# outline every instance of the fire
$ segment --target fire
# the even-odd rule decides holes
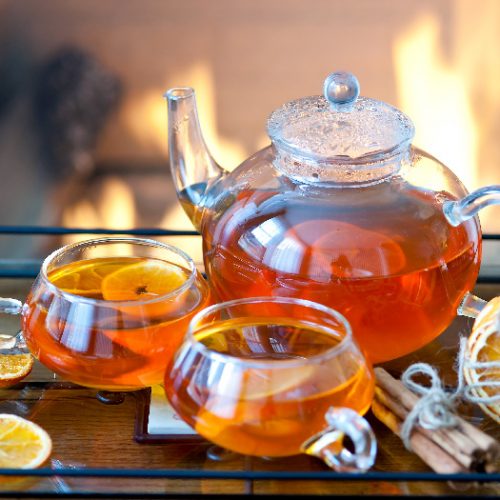
[[[195,89],[196,93],[199,117],[206,144],[217,162],[230,171],[241,163],[250,153],[242,144],[218,133],[216,109],[216,94],[213,73],[208,63],[200,62],[190,66],[187,70],[171,74],[165,81],[164,85],[144,93],[132,99],[126,104],[123,116],[129,132],[142,146],[166,159],[168,154],[166,105],[162,96],[166,89],[176,86],[189,86]],[[174,208],[168,209],[163,216],[159,226],[171,229],[192,229],[192,224],[179,205]],[[171,243],[184,249],[194,258],[195,262],[202,262],[200,240],[188,237],[177,237],[168,239]],[[89,213],[93,208],[86,203],[82,203],[78,209],[82,215],[79,219],[83,221],[94,220],[89,217]],[[107,202],[113,207],[121,202],[117,200]],[[117,197],[121,193],[116,191],[108,194]],[[257,144],[264,144],[261,137]],[[165,160],[165,169],[169,168]],[[101,221],[102,226],[106,221]],[[120,191],[125,194],[124,189]],[[72,215],[68,214],[71,220]]]
[[[476,188],[478,163],[478,131],[475,122],[466,78],[461,73],[460,66],[448,63],[442,52],[439,40],[440,31],[438,22],[431,16],[425,16],[420,19],[396,41],[394,48],[394,58],[396,79],[401,109],[411,117],[415,124],[416,130],[415,143],[448,165],[469,189]]]
[[[89,228],[93,227],[117,229],[129,229],[137,227],[139,223],[136,219],[137,209],[133,194],[130,187],[117,176],[112,176],[102,182],[104,183],[96,196],[86,197],[67,207],[64,211],[62,218],[62,225],[66,227],[80,227]],[[182,249],[190,255],[197,264],[201,263],[203,259],[202,255],[201,238],[186,236],[164,238],[169,243]],[[192,229],[191,222],[178,203],[174,208],[167,210],[159,226],[170,229]],[[63,239],[63,244],[69,244],[93,237],[91,235],[66,235]],[[123,254],[130,253],[130,248],[122,245],[120,249]]]
[[[192,86],[196,91],[199,116],[206,143],[214,157],[219,163],[230,170],[240,164],[250,153],[238,142],[223,136],[217,132],[216,100],[214,78],[208,63],[201,62],[193,65],[186,71],[171,74],[166,80],[164,85],[131,97],[125,104],[121,116],[128,131],[134,139],[154,156],[165,158],[165,169],[168,168],[166,159],[168,154],[166,105],[162,96],[166,89],[175,86]],[[136,226],[136,207],[131,188],[117,177],[112,177],[106,181],[98,197],[85,198],[66,208],[62,218],[62,225],[76,227],[106,227],[116,229],[132,228]],[[179,205],[166,211],[159,226],[171,229],[192,229],[191,223]],[[169,238],[171,243],[185,249],[194,259],[196,263],[202,261],[200,240],[187,237]],[[82,240],[81,236],[65,236],[65,243]]]
[[[125,105],[124,116],[125,124],[132,136],[140,143],[154,152],[158,152],[166,159],[167,149],[166,106],[162,95],[168,88],[186,86],[194,88],[196,93],[199,116],[205,141],[217,162],[230,170],[240,164],[250,153],[239,142],[223,136],[218,132],[216,108],[216,96],[213,72],[208,63],[204,62],[199,62],[192,65],[186,70],[171,74],[167,77],[163,86],[155,88],[133,98]]]
[[[159,156],[166,159],[168,153],[167,133],[166,124],[166,113],[164,103],[162,97],[162,90],[157,88],[132,97],[125,103],[123,112],[123,120],[128,133],[137,141],[140,146],[152,156]]]
[[[136,207],[132,192],[125,182],[116,176],[112,176],[104,181],[98,197],[94,200],[87,197],[80,200],[66,208],[62,216],[62,225],[66,227],[103,227],[117,229],[129,229],[135,227],[136,219]],[[68,235],[64,237],[64,244],[72,243],[83,239],[81,235]]]
[[[498,184],[497,126],[500,109],[500,94],[497,90],[500,74],[495,48],[500,42],[500,3],[495,0],[484,0],[481,10],[468,1],[458,0],[453,4],[454,15],[448,21],[445,52],[440,22],[430,13],[418,18],[396,38],[393,48],[394,71],[398,94],[398,107],[408,114],[415,123],[416,133],[415,143],[450,167],[470,191],[484,184]],[[119,117],[134,140],[154,158],[164,158],[166,170],[168,153],[166,105],[162,96],[166,89],[175,86],[191,86],[196,90],[199,115],[206,143],[217,161],[225,168],[231,169],[238,165],[253,152],[246,149],[242,142],[221,133],[218,126],[215,77],[209,61],[198,61],[180,70],[170,69],[164,80],[146,91],[129,96]],[[133,227],[142,222],[136,220],[135,203],[130,188],[115,176],[108,181],[99,198],[87,198],[72,205],[65,212],[62,222],[66,226]],[[160,227],[191,229],[192,224],[177,205],[163,213]],[[488,209],[481,214],[483,225],[488,227],[488,231],[500,230],[496,209]],[[426,171],[413,181],[417,183],[432,183]],[[256,138],[255,143],[262,147],[269,143],[267,136]],[[441,187],[434,183],[436,190]]]
[[[202,245],[201,238],[189,236],[177,236],[175,237],[169,237],[167,242],[184,250],[194,261],[197,265],[202,263],[203,261]],[[161,227],[171,229],[193,229],[193,225],[179,203],[176,206],[166,211],[159,225]]]

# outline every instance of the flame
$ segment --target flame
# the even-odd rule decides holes
[[[415,123],[416,132],[415,143],[450,167],[469,189],[476,187],[478,162],[478,131],[475,122],[467,86],[467,80],[461,73],[459,65],[454,65],[447,62],[442,52],[439,41],[440,32],[437,20],[429,15],[424,15],[412,27],[396,40],[393,52],[397,85],[401,109],[407,113]],[[422,180],[429,184],[429,178]]]
[[[186,236],[176,236],[174,237],[169,237],[168,242],[173,245],[178,247],[185,251],[193,260],[197,265],[201,265],[203,261],[202,243],[200,237]],[[166,211],[160,223],[160,227],[171,229],[194,229],[191,222],[179,203],[177,205]]]
[[[208,63],[200,62],[192,65],[186,70],[171,74],[165,81],[165,85],[161,88],[157,88],[143,93],[135,98],[126,106],[124,114],[127,127],[132,136],[144,146],[156,152],[161,152],[163,157],[167,157],[167,150],[166,108],[162,95],[166,89],[176,86],[189,86],[195,89],[196,93],[199,118],[207,146],[218,163],[231,170],[242,162],[250,153],[238,142],[223,136],[218,132],[216,108],[216,96],[213,72]],[[163,216],[159,226],[171,229],[192,229],[192,224],[180,206],[168,209]],[[180,247],[187,251],[197,263],[202,261],[200,240],[189,237],[176,237],[168,239],[171,243]],[[89,206],[81,205],[80,210],[88,212]],[[264,142],[264,138],[259,138],[259,144]]]
[[[239,165],[249,154],[243,146],[236,141],[226,138],[217,132],[216,97],[215,85],[212,71],[208,63],[203,62],[201,63],[196,63],[185,72],[174,75],[169,81],[173,84],[167,87],[178,86],[189,86],[195,89],[196,94],[199,117],[205,141],[212,154],[218,163],[229,170]]]
[[[162,89],[155,89],[147,91],[132,97],[125,103],[123,111],[123,118],[125,126],[128,132],[139,144],[145,151],[149,151],[152,156],[160,156],[166,159],[168,152],[165,106],[162,97]]]
[[[145,92],[132,98],[125,106],[123,113],[125,125],[130,133],[141,145],[155,153],[160,152],[162,157],[166,157],[167,151],[166,107],[162,96],[166,89],[173,87],[188,86],[194,88],[196,92],[199,115],[205,141],[215,159],[229,171],[241,163],[250,153],[237,141],[225,137],[217,131],[216,96],[213,72],[208,62],[197,62],[184,71],[180,71],[172,74],[165,79],[165,85]]]
[[[193,65],[186,70],[171,74],[165,81],[165,85],[131,96],[124,105],[122,117],[126,128],[133,138],[146,150],[151,151],[152,156],[167,157],[167,127],[166,107],[162,95],[166,89],[175,86],[191,86],[196,90],[199,115],[206,143],[214,157],[219,163],[230,170],[239,164],[250,154],[241,144],[218,133],[217,124],[215,87],[213,73],[208,63],[202,62]],[[87,197],[66,208],[62,218],[62,225],[70,227],[106,227],[116,229],[123,229],[136,227],[136,206],[131,189],[116,176],[106,180],[98,197]],[[166,211],[159,226],[172,229],[192,229],[192,224],[179,205]],[[198,262],[202,261],[200,240],[188,237],[169,238],[171,243],[184,249]],[[79,242],[82,238],[77,235],[65,237],[64,243]]]
[[[136,209],[134,197],[129,187],[119,177],[111,176],[103,182],[102,188],[96,201],[95,202],[89,197],[84,198],[69,206],[65,209],[62,218],[62,225],[66,227],[103,227],[117,229],[129,229],[135,227],[136,219]],[[81,241],[82,237],[78,235],[68,235],[63,238],[65,244]]]

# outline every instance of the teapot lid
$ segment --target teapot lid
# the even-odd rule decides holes
[[[371,163],[397,154],[409,145],[414,135],[414,126],[409,117],[394,107],[384,102],[359,96],[359,82],[355,76],[346,72],[335,72],[326,77],[323,88],[324,95],[307,97],[288,102],[273,112],[269,118],[267,126],[268,133],[272,141],[277,147],[296,157],[321,163]]]

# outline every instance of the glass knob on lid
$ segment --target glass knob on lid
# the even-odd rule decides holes
[[[410,119],[400,111],[387,103],[359,96],[360,87],[356,76],[346,72],[334,72],[327,77],[323,86],[324,95],[307,97],[289,102],[273,112],[268,121],[268,133],[278,152],[273,165],[283,173],[295,180],[308,183],[324,183],[343,186],[348,185],[354,186],[381,181],[399,170],[401,163],[408,157],[410,144],[414,134],[414,127]]]
[[[330,74],[325,80],[323,87],[323,92],[325,97],[330,103],[333,110],[341,112],[351,111],[354,104],[359,95],[360,89],[359,83],[356,77],[350,73],[344,72],[336,72]]]

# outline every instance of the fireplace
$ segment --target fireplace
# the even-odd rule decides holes
[[[106,227],[120,229],[132,227],[192,228],[176,200],[168,169],[166,114],[162,94],[170,86],[188,85],[196,88],[205,138],[216,159],[229,170],[268,142],[264,129],[267,115],[284,101],[321,92],[322,79],[333,70],[344,69],[355,73],[360,81],[362,94],[389,102],[406,112],[414,120],[417,132],[415,142],[450,166],[471,190],[485,184],[500,184],[499,162],[500,98],[496,88],[500,79],[500,63],[496,56],[500,43],[500,5],[495,1],[451,0],[394,2],[390,0],[368,0],[262,1],[143,0],[121,1],[0,0],[0,67],[8,77],[0,86],[0,165],[2,169],[1,223]],[[120,83],[120,97],[106,115],[86,167],[58,173],[48,172],[40,160],[40,134],[33,122],[35,83],[41,71],[59,50],[79,50]],[[26,237],[0,241],[1,256],[39,257],[55,244],[53,240],[40,243],[41,239]],[[500,232],[498,209],[492,208],[482,212],[483,232]],[[199,246],[191,250],[200,255]],[[68,236],[57,243],[69,242]]]

